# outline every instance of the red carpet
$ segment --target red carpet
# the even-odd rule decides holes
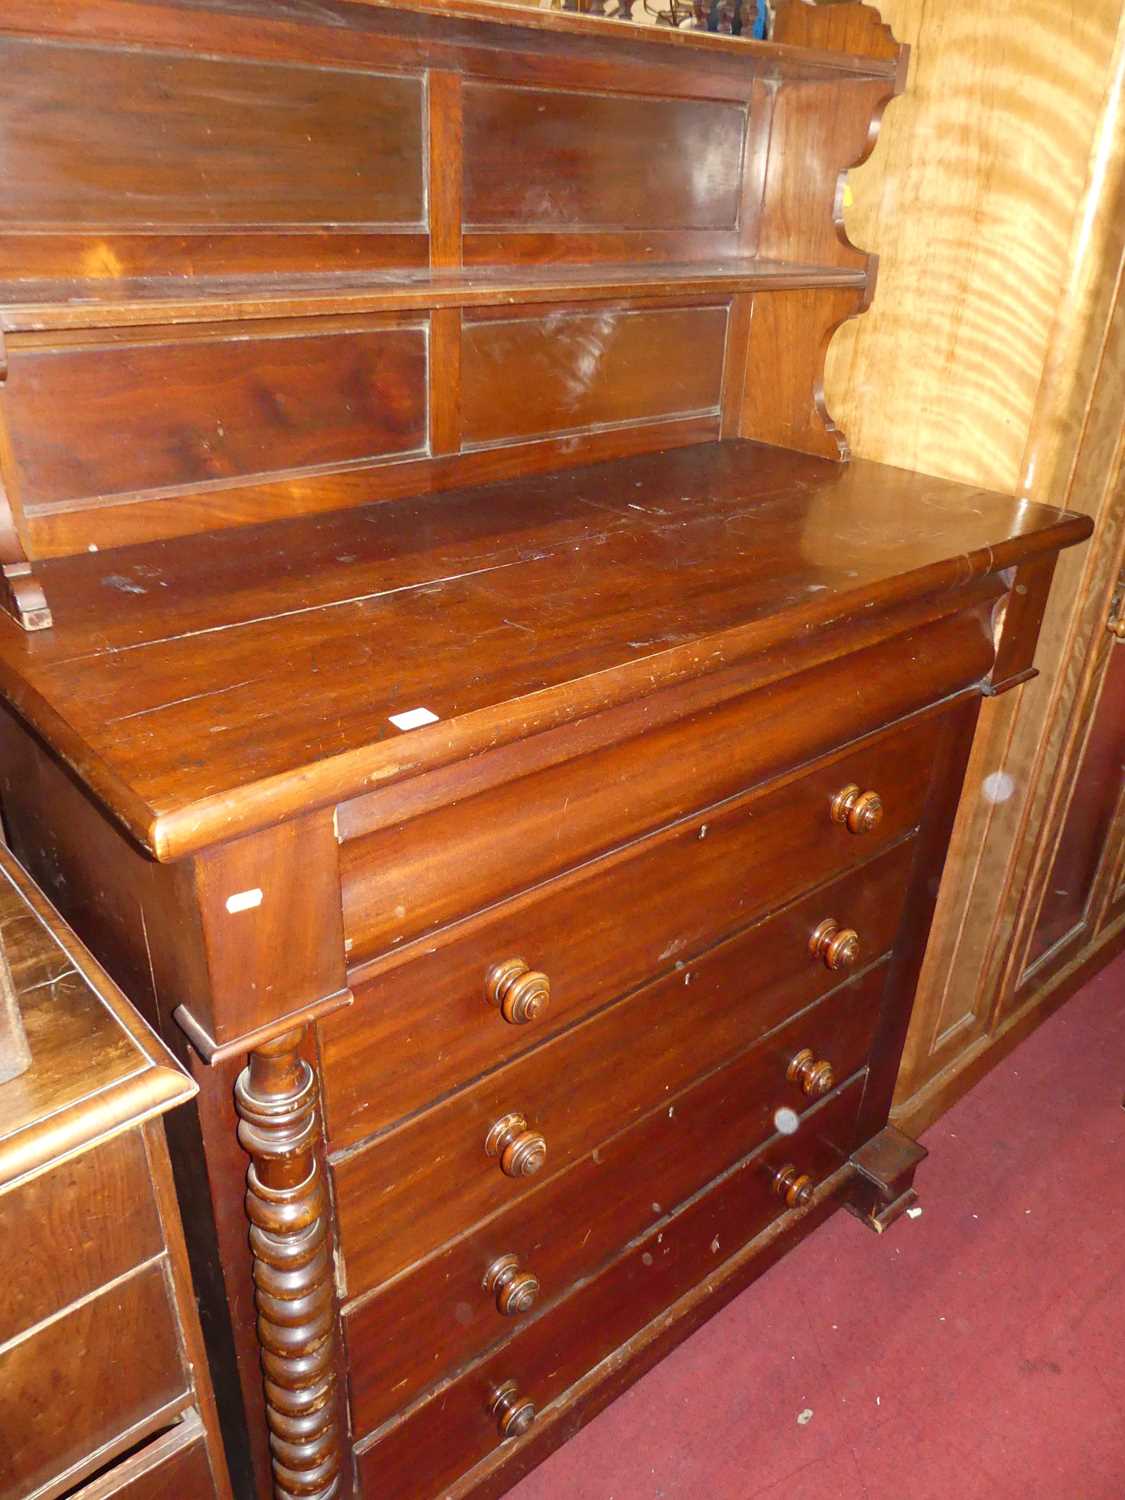
[[[1124,1500],[1125,1498],[1125,962],[1124,955],[1092,981],[927,1133],[930,1156],[917,1177],[923,1215],[901,1221],[881,1240],[842,1212],[726,1308],[514,1490],[511,1500]]]

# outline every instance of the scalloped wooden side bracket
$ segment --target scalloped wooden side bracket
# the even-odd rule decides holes
[[[844,434],[837,428],[825,406],[823,379],[827,350],[833,334],[846,321],[862,312],[867,302],[864,287],[803,289],[755,296],[751,310],[745,382],[736,435],[843,462],[851,456]]]

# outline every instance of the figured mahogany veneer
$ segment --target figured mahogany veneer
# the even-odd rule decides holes
[[[843,1203],[880,1231],[910,1202],[920,1153],[887,1128],[894,1081],[981,697],[1028,681],[1056,554],[1090,529],[1065,511],[848,458],[820,389],[828,340],[871,299],[876,262],[842,230],[842,175],[873,149],[881,112],[905,81],[905,55],[869,6],[780,0],[771,41],[755,42],[471,0],[143,0],[6,0],[0,46],[16,81],[0,117],[11,160],[0,247],[3,618],[0,622],[0,795],[11,845],[190,1066],[200,1094],[173,1141],[237,1494],[259,1500],[484,1500],[505,1488],[728,1297]],[[191,1487],[200,1449],[189,1432],[122,1475],[122,1494]],[[119,1237],[110,1233],[73,1287],[120,1264]]]

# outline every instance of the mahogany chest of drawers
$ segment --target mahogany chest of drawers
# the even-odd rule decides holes
[[[0,264],[9,375],[0,395],[10,526],[7,621],[0,620],[0,791],[11,845],[190,1068],[201,1092],[173,1151],[237,1494],[406,1500],[497,1494],[840,1205],[880,1231],[911,1201],[920,1150],[887,1125],[894,1080],[981,696],[1026,684],[1056,554],[1088,533],[1081,517],[848,458],[819,392],[826,341],[871,295],[875,265],[836,224],[840,173],[863,157],[906,59],[868,7],[779,5],[774,40],[760,43],[465,4],[267,3],[59,0],[47,25],[24,4],[6,7],[0,42],[17,61],[28,130],[11,129],[20,263]]]
[[[160,1496],[229,1497],[229,1489],[161,1117],[194,1094],[192,1083],[46,903],[7,850],[0,846],[0,932],[31,1054],[25,1071],[0,1086],[0,1432],[0,1494],[7,1500],[52,1500],[64,1494],[78,1500],[146,1500]]]

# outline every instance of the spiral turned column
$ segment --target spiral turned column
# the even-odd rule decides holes
[[[342,1460],[336,1389],[336,1308],[328,1237],[326,1188],[316,1150],[318,1139],[317,1081],[314,1071],[300,1055],[303,1028],[278,1037],[253,1052],[235,1087],[240,1142],[252,1158],[247,1177],[246,1209],[251,1223],[250,1238],[276,1500],[328,1500],[338,1494]]]

